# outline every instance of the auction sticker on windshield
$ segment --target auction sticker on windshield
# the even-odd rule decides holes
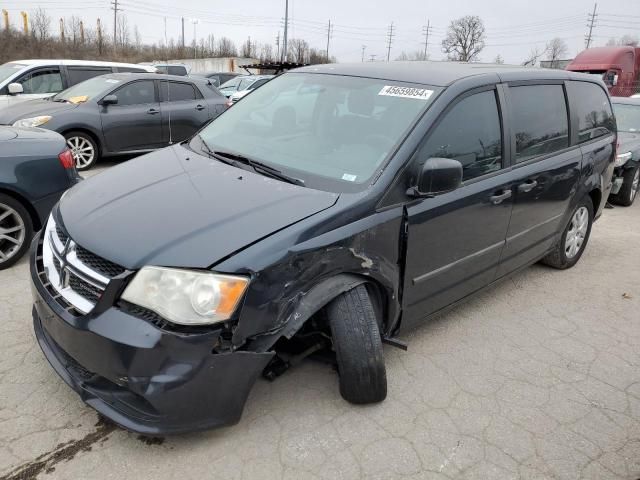
[[[410,87],[392,86],[384,86],[381,90],[378,95],[398,97],[419,99],[426,100],[430,98],[433,93],[433,90],[423,89]]]

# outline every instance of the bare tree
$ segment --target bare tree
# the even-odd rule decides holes
[[[32,34],[35,38],[41,42],[43,42],[48,38],[50,31],[51,19],[40,6],[30,17],[30,25]]]
[[[130,36],[129,27],[126,15],[119,15],[117,19],[116,35],[117,37],[115,40],[118,46],[124,50],[130,43]]]
[[[442,49],[448,56],[448,60],[468,62],[477,60],[479,54],[483,49],[485,45],[485,29],[482,20],[477,16],[465,16],[451,22],[448,28],[446,37],[442,42]]]
[[[423,61],[429,59],[428,55],[425,57],[423,50],[417,50],[409,53],[402,51],[400,55],[396,57],[395,61]]]
[[[260,61],[263,62],[267,63],[275,61],[274,60],[274,56],[273,47],[270,43],[266,43],[261,45],[260,50]]]
[[[309,63],[309,44],[305,40],[299,39],[292,39],[288,41],[288,49],[287,56],[289,61],[300,63]]]
[[[536,48],[532,49],[528,57],[523,61],[522,65],[525,66],[535,66],[543,55],[545,55],[546,51],[547,51],[545,47],[545,49],[541,51],[540,49]]]
[[[235,45],[233,41],[226,37],[222,37],[217,40],[216,56],[220,57],[224,57],[237,56],[237,50]]]
[[[568,47],[565,41],[560,38],[554,38],[547,44],[545,49],[547,53],[547,59],[551,61],[552,65],[559,60],[566,56],[568,52]]]
[[[495,57],[494,62],[494,63],[499,65],[504,64],[504,60],[502,56],[499,54]]]

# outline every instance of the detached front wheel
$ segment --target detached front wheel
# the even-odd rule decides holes
[[[339,296],[328,305],[327,312],[337,359],[341,394],[344,399],[355,404],[362,404],[379,402],[385,399],[387,394],[387,384],[381,337],[375,310],[365,285],[361,285]]]
[[[618,193],[611,198],[612,202],[622,206],[631,206],[633,203],[640,189],[640,166],[635,166],[635,167],[625,169],[623,176],[623,183]]]

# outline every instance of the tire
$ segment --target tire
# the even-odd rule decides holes
[[[640,166],[631,167],[626,169],[623,174],[623,183],[618,193],[610,198],[613,203],[623,206],[631,206],[636,198],[640,185]]]
[[[542,259],[542,263],[558,269],[567,269],[573,267],[580,259],[585,249],[589,239],[593,221],[594,212],[592,200],[586,195],[574,209],[559,241],[552,252]]]
[[[23,205],[15,199],[5,194],[0,193],[0,271],[12,266],[22,257],[29,247],[30,241],[33,235],[33,223],[30,215]]]
[[[387,384],[381,337],[375,311],[368,292],[365,285],[361,285],[339,296],[328,305],[327,314],[332,334],[333,344],[337,359],[341,395],[347,401],[356,404],[363,404],[379,402],[385,400],[387,393]]]
[[[94,166],[98,159],[100,152],[97,144],[91,136],[81,131],[71,131],[64,134],[68,148],[71,149],[73,155],[76,162],[76,169],[79,171],[83,171],[88,170]]]

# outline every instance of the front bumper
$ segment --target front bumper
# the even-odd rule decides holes
[[[162,435],[207,429],[233,424],[239,421],[249,391],[264,368],[273,356],[273,352],[257,353],[240,351],[216,353],[214,349],[218,341],[219,331],[202,334],[183,334],[166,331],[115,306],[95,315],[73,316],[57,303],[44,285],[36,264],[39,235],[32,244],[31,263],[32,291],[34,300],[33,319],[36,338],[47,360],[62,379],[79,394],[83,401],[103,415],[128,430],[147,435]]]

